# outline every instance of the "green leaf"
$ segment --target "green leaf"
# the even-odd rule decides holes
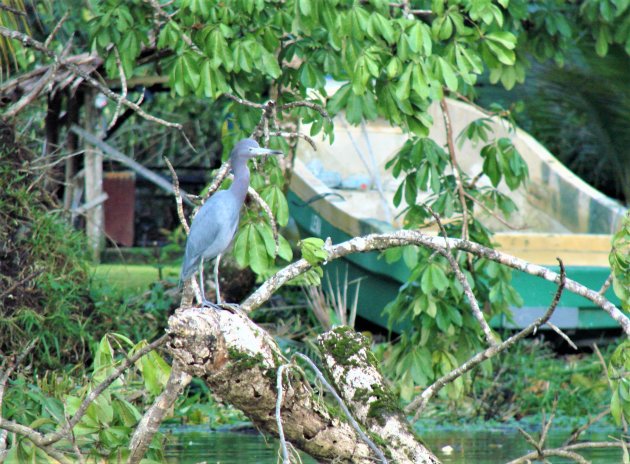
[[[324,248],[325,242],[319,238],[312,237],[301,240],[298,244],[300,246],[302,257],[310,264],[314,266],[318,265],[325,261],[328,257],[328,253]]]
[[[332,114],[336,114],[346,107],[349,97],[351,93],[351,84],[347,83],[340,87],[330,99],[327,104],[327,108]]]
[[[112,404],[115,412],[117,416],[121,419],[122,423],[127,427],[133,427],[142,419],[142,415],[135,406],[126,400],[121,398],[116,398],[118,399],[114,399]]]
[[[441,57],[438,57],[438,61],[440,68],[441,73],[443,80],[448,88],[453,91],[457,91],[458,85],[458,80],[456,75],[452,68],[451,64]]]
[[[283,259],[289,263],[293,258],[293,252],[291,247],[288,241],[281,235],[279,235],[279,249],[278,253],[279,257]]]
[[[286,198],[281,188],[277,185],[272,185],[267,187],[261,192],[261,196],[269,206],[276,219],[279,226],[283,227],[287,225],[289,216],[289,210]]]
[[[161,356],[156,351],[151,351],[140,359],[136,364],[142,374],[145,388],[153,395],[156,396],[162,392],[170,376],[171,368]],[[147,345],[145,341],[139,343],[134,347],[133,352],[136,351]]]
[[[259,222],[254,224],[254,226],[259,234],[263,239],[266,251],[270,258],[271,259],[275,257],[275,248],[276,244],[273,236],[273,232],[271,226],[266,223],[261,223]]]
[[[512,33],[505,31],[497,31],[485,35],[485,39],[493,43],[500,44],[504,48],[509,50],[513,50],[516,45],[516,37]]]
[[[264,239],[259,232],[254,224],[248,224],[244,226],[246,239],[246,257],[247,263],[256,274],[261,274],[270,267],[271,263]]]
[[[427,267],[422,276],[421,285],[423,291],[428,294],[435,289],[439,292],[445,290],[449,284],[449,280],[439,264],[435,263],[430,263]]]
[[[396,88],[396,97],[401,100],[407,100],[409,97],[411,86],[411,78],[413,70],[413,64],[407,64],[403,73],[399,79]]]

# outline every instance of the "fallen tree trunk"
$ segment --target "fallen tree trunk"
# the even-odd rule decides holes
[[[187,307],[179,309],[169,320],[169,351],[187,373],[204,380],[215,396],[242,410],[259,430],[278,436],[276,417],[276,402],[278,395],[276,385],[278,368],[289,363],[282,354],[272,337],[254,323],[244,314]],[[329,406],[311,387],[301,374],[296,369],[289,369],[288,380],[284,385],[281,419],[286,439],[293,445],[321,461],[369,463],[377,461],[371,450],[360,438],[358,434],[338,412],[338,408]],[[418,441],[406,444],[411,451],[401,454],[399,449],[401,442],[378,436],[375,428],[369,427],[368,433],[381,448],[384,454],[396,462],[436,463],[437,459]],[[402,414],[398,415],[387,413],[387,422],[400,421],[396,430],[410,433],[409,425]],[[374,388],[387,389],[383,383]],[[341,381],[342,388],[348,386]]]

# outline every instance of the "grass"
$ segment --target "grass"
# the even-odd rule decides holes
[[[93,272],[92,277],[94,284],[98,286],[107,284],[117,289],[123,296],[128,296],[146,291],[151,285],[160,279],[160,272],[158,268],[152,265],[132,264],[101,264],[92,268]],[[180,265],[168,265],[162,267],[162,274],[163,278],[178,278],[180,269]]]

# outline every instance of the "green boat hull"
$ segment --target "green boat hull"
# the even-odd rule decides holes
[[[387,264],[377,251],[352,255],[328,263],[324,269],[334,288],[337,282],[342,282],[347,274],[349,281],[362,277],[359,295],[358,315],[371,322],[384,328],[389,328],[387,315],[383,314],[384,307],[395,298],[401,285],[407,281],[409,270],[402,260],[392,264]],[[546,280],[514,270],[512,284],[524,299],[524,306],[520,308],[513,308],[513,324],[503,318],[494,318],[490,324],[495,328],[519,328],[527,325],[544,312],[550,303],[556,290],[556,286]],[[552,321],[560,328],[568,330],[594,330],[619,328],[619,325],[608,314],[583,297],[569,292],[564,292]],[[318,214],[316,210],[303,202],[295,193],[290,191],[288,197],[291,214],[304,236],[318,236],[324,239],[330,237],[335,244],[352,238],[349,234],[335,227]],[[609,268],[597,266],[570,266],[566,266],[568,277],[590,288],[600,288],[609,275]],[[370,224],[363,222],[361,232],[365,234],[387,231],[387,225],[379,223]],[[605,296],[616,305],[621,304],[610,288]],[[396,321],[391,328],[397,333],[405,325],[405,321]]]

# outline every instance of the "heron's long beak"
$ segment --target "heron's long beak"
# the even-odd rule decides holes
[[[279,155],[283,154],[283,152],[279,150],[275,150],[259,147],[257,148],[251,148],[250,151],[253,155],[259,156],[272,155]]]

